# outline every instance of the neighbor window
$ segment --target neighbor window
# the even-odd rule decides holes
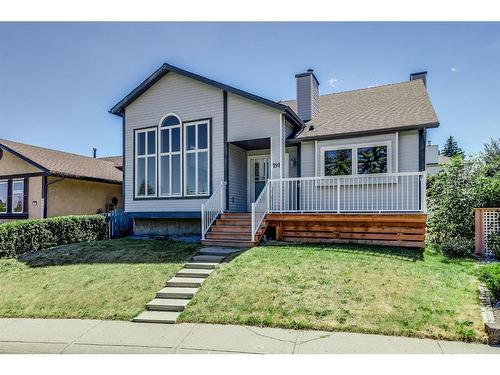
[[[324,176],[337,176],[359,174],[365,174],[388,173],[390,170],[390,142],[373,144],[332,147],[321,147],[322,157],[322,171]]]
[[[198,121],[196,122],[186,123],[184,129],[184,157],[185,159],[184,166],[185,195],[208,195],[208,189],[210,176],[209,173],[209,144],[210,134],[209,121]]]
[[[136,196],[141,197],[152,197],[156,196],[156,148],[157,144],[156,139],[156,128],[142,130],[136,131],[136,143],[135,148],[136,158],[135,171],[136,183],[135,187],[136,191]]]
[[[0,213],[7,213],[7,202],[8,186],[8,182],[6,181],[0,181]]]
[[[24,205],[24,180],[13,180],[12,185],[12,212],[15,213],[23,213]]]
[[[181,195],[181,123],[179,119],[176,115],[167,115],[162,121],[160,125],[160,165],[159,170],[160,188],[160,196],[170,196]]]

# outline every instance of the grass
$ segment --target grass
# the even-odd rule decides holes
[[[422,254],[415,250],[393,249],[347,246],[328,247],[314,246],[269,246],[253,248],[229,263],[223,265],[206,280],[203,286],[180,318],[186,322],[230,323],[305,329],[332,330],[482,342],[486,342],[478,301],[476,267],[472,261],[449,261],[439,255],[428,252]]]
[[[143,310],[145,305],[164,284],[166,280],[174,275],[197,249],[198,245],[164,240],[142,240],[121,239],[116,240],[82,243],[57,247],[47,250],[23,255],[15,259],[0,259],[0,317],[63,318],[83,318],[129,320]]]

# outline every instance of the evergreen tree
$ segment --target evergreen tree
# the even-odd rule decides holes
[[[442,150],[441,151],[441,155],[443,155],[448,157],[459,156],[464,156],[464,151],[459,147],[457,142],[453,136],[449,136],[446,140]]]

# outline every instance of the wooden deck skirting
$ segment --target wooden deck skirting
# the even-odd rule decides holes
[[[306,243],[348,243],[372,245],[394,246],[420,248],[424,247],[427,214],[321,214],[308,213],[298,214],[282,213],[284,214],[273,213],[266,215],[267,226],[276,228],[276,239],[287,242]]]

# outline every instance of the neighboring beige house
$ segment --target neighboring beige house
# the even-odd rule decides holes
[[[16,219],[41,218],[75,214],[94,214],[98,212],[105,211],[112,207],[112,201],[116,198],[118,207],[122,207],[122,182],[121,157],[95,158],[0,139],[0,221]]]

